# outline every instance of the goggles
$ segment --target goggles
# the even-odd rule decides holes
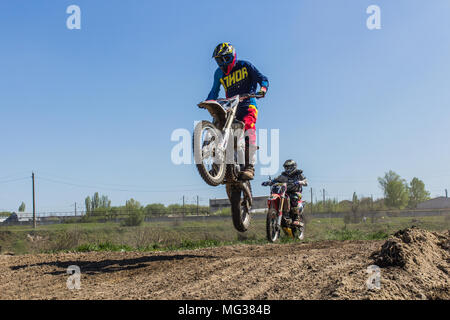
[[[234,57],[232,54],[228,54],[223,56],[218,56],[214,58],[216,62],[219,66],[223,66],[229,64],[233,61]]]

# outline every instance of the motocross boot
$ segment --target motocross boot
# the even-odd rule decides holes
[[[303,222],[301,222],[299,211],[299,208],[297,207],[296,207],[292,208],[293,225],[302,227],[303,226]]]
[[[253,158],[255,150],[254,146],[249,145],[249,139],[246,138],[245,145],[245,165],[244,169],[241,173],[241,179],[246,180],[253,180],[254,176],[254,166],[252,163]]]
[[[253,180],[254,176],[254,166],[250,164],[249,164],[245,166],[244,171],[241,172],[241,178],[244,180]]]

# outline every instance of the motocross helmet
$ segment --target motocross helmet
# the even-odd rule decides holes
[[[286,173],[286,174],[290,175],[295,172],[297,168],[297,164],[294,160],[290,159],[289,159],[284,162],[283,166]]]
[[[214,51],[212,56],[215,60],[218,65],[225,75],[227,75],[230,73],[234,66],[236,61],[236,52],[233,46],[229,43],[219,43],[221,44],[217,45]]]

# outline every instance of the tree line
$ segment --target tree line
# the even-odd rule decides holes
[[[360,212],[377,211],[397,209],[416,209],[418,204],[430,199],[430,193],[425,188],[424,182],[415,176],[409,183],[391,170],[382,177],[378,177],[378,183],[383,192],[384,198],[374,200],[372,197],[358,197],[355,191],[351,200],[344,200],[339,202],[335,199],[328,199],[324,201],[318,201],[312,204],[308,202],[305,208],[306,212],[311,212],[311,204],[312,206],[312,212],[320,213],[331,212]]]
[[[126,201],[125,205],[121,206],[111,206],[111,200],[105,195],[100,196],[97,191],[92,197],[89,196],[85,198],[85,205],[86,215],[91,216],[102,215],[106,213],[127,213],[133,211],[142,211],[143,215],[156,216],[161,216],[173,214],[179,214],[192,215],[201,214],[209,211],[209,206],[199,206],[192,204],[181,205],[179,204],[173,204],[166,206],[160,203],[154,203],[144,206],[138,201],[132,198]]]
[[[383,190],[384,198],[375,200],[371,197],[364,197],[358,198],[356,191],[353,195],[352,200],[337,201],[336,199],[328,199],[311,203],[307,202],[305,210],[311,212],[311,205],[313,212],[359,212],[376,211],[394,209],[415,209],[419,203],[430,199],[430,194],[425,188],[425,183],[415,176],[410,182],[408,182],[390,169],[383,177],[378,177],[379,186]],[[144,206],[132,198],[126,201],[125,205],[121,206],[111,206],[111,200],[105,195],[100,195],[97,191],[93,195],[85,198],[85,211],[87,217],[110,217],[133,214],[144,217],[147,216],[162,216],[174,214],[192,215],[209,213],[209,206],[199,206],[192,204],[181,205],[179,204],[173,204],[166,206],[160,203],[155,203]],[[18,208],[18,212],[25,212],[25,204],[23,201]],[[9,212],[0,212],[0,215],[6,216],[12,214]]]

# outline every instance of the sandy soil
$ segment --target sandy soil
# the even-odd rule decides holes
[[[450,299],[449,252],[449,234],[439,234],[409,228],[404,234],[398,234],[388,241],[336,241],[286,244],[240,245],[185,251],[149,253],[133,252],[102,252],[49,254],[14,256],[0,255],[0,299]],[[81,273],[79,290],[67,288],[67,268],[72,265],[80,266]],[[366,282],[369,278],[368,267],[376,263],[380,264],[380,288],[369,289]]]

